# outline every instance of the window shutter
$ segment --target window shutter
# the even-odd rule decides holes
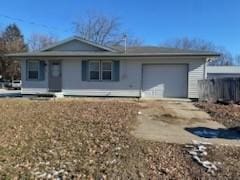
[[[28,61],[27,59],[25,63],[26,63],[26,80],[30,80],[28,78],[28,72],[29,68]]]
[[[86,60],[82,61],[82,81],[87,81],[88,77],[88,61],[84,61]]]
[[[39,72],[40,75],[39,80],[44,81],[45,79],[45,61],[40,61],[40,74]]]
[[[120,61],[113,61],[113,80],[115,81],[119,81],[120,77]]]

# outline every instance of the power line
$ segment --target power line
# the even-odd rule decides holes
[[[39,26],[46,29],[51,30],[59,31],[64,32],[71,32],[73,31],[69,29],[65,30],[62,30],[56,27],[52,27],[44,24],[37,23],[33,21],[27,21],[21,18],[18,18],[2,14],[0,14],[0,18],[1,17],[15,21],[17,21],[30,24],[31,25]]]

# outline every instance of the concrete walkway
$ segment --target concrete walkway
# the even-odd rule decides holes
[[[3,97],[20,97],[21,95],[21,90],[14,90],[0,89],[0,98]]]
[[[206,113],[200,110],[196,107],[190,102],[158,101],[144,101],[140,103],[142,107],[141,113],[139,113],[137,126],[132,133],[135,137],[144,139],[164,142],[184,144],[186,143],[190,143],[194,140],[208,142],[215,144],[224,145],[240,145],[240,139],[214,138],[204,138],[194,134],[187,129],[193,130],[199,128],[211,130],[217,132],[218,129],[225,129],[225,127],[221,124],[211,120],[210,116]]]

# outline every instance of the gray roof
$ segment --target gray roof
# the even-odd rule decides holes
[[[124,48],[120,47],[112,47],[117,50],[116,52],[98,51],[90,51],[92,52],[86,51],[45,51],[37,52],[23,53],[9,54],[6,56],[13,57],[144,57],[171,56],[198,56],[215,57],[220,55],[220,54],[213,52],[186,50],[185,50],[173,48],[168,48],[149,46],[144,46],[142,47],[128,47],[126,53],[124,52]]]
[[[154,57],[163,56],[192,56],[215,57],[220,55],[214,52],[199,51],[189,50],[185,50],[173,48],[167,48],[155,46],[145,46],[131,47],[127,47],[127,51],[125,53],[124,48],[125,47],[120,46],[116,46],[108,47],[101,45],[95,43],[81,38],[76,36],[72,37],[50,46],[37,52],[16,53],[7,55],[5,56],[12,57],[20,57],[18,58],[25,57],[151,57],[156,56]],[[63,44],[75,40],[100,48],[104,51],[59,51],[53,50],[54,48],[55,47]]]
[[[191,50],[187,50],[175,48],[171,48],[155,46],[139,46],[135,47],[127,47],[127,53],[129,54],[146,53],[150,53],[148,54],[155,53],[177,53],[182,54],[180,53],[192,54],[196,53],[197,54],[217,54],[214,52],[205,51]],[[112,48],[117,50],[121,52],[124,52],[124,47],[122,46],[112,46]]]

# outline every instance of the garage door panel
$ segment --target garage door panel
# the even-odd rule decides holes
[[[187,82],[188,66],[186,65],[177,65],[174,64],[170,65],[144,65],[143,68],[143,95],[146,97],[187,97]]]

